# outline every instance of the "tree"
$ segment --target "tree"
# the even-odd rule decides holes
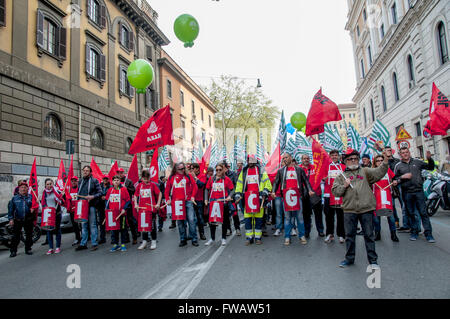
[[[218,110],[215,117],[215,125],[222,130],[222,142],[226,141],[226,129],[242,129],[244,133],[251,128],[259,129],[264,128],[270,129],[274,127],[276,119],[279,117],[280,113],[277,107],[272,105],[272,101],[263,94],[262,91],[254,86],[249,86],[244,80],[228,75],[222,75],[218,81],[213,80],[210,86],[204,89],[211,99]]]

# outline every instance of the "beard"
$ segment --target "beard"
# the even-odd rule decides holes
[[[354,164],[356,165],[350,165],[346,167],[350,170],[357,170],[358,169],[360,165],[358,164]]]

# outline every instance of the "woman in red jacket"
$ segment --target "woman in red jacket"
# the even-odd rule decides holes
[[[186,173],[186,171],[184,163],[176,163],[166,184],[165,193],[166,203],[171,206],[172,216],[172,220],[177,220],[177,224],[180,237],[180,242],[179,247],[187,246],[186,227],[187,222],[189,226],[189,236],[192,240],[192,246],[199,246],[198,241],[196,228],[197,220],[193,206],[195,201],[195,197],[197,190],[197,186],[192,176]]]
[[[126,210],[131,207],[131,200],[128,192],[126,187],[122,186],[121,183],[120,177],[117,175],[112,178],[113,183],[113,187],[109,189],[105,197],[106,201],[105,211],[109,210],[113,210],[115,212],[114,216],[117,216],[114,220],[120,222],[120,230],[111,230],[111,237],[113,246],[110,251],[114,252],[120,249],[123,252],[127,251],[125,244],[125,239],[127,230],[126,225]],[[118,245],[119,239],[119,231],[121,238],[121,246]]]

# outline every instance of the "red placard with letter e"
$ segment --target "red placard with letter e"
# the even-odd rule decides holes
[[[175,200],[174,202],[173,200],[173,205],[171,206],[172,212],[172,220],[186,220],[186,210],[185,201],[181,200]]]

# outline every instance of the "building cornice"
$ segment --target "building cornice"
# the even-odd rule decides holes
[[[410,9],[397,26],[390,38],[383,48],[380,54],[376,58],[363,81],[357,89],[355,96],[353,97],[353,101],[358,102],[361,100],[370,87],[384,70],[387,66],[386,62],[392,59],[398,52],[399,47],[403,45],[410,36],[409,32],[419,19],[423,12],[429,8],[434,1],[432,0],[424,0],[416,3],[414,7]]]
[[[344,29],[350,31],[353,27],[364,5],[364,2],[366,1],[359,0],[355,0],[356,4],[352,6],[351,11],[350,11],[348,16],[349,18],[347,23]]]

